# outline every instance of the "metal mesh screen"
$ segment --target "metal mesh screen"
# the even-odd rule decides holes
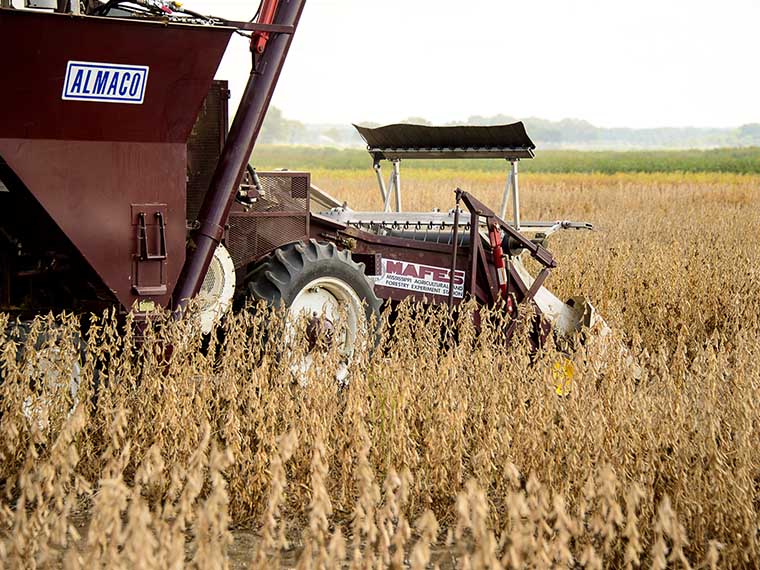
[[[257,201],[251,205],[248,211],[237,211],[230,214],[227,244],[237,269],[257,260],[285,244],[308,239],[309,192],[309,174],[284,172],[282,173],[259,173],[261,193]]]
[[[297,177],[293,179],[293,182],[291,194],[294,199],[306,200],[308,195],[309,181],[307,177]]]
[[[196,220],[220,155],[226,135],[227,127],[227,104],[229,93],[226,81],[214,81],[200,111],[187,145],[187,165],[188,173],[187,196],[187,219],[191,221]]]
[[[309,176],[305,174],[279,173],[258,173],[261,186],[261,193],[259,199],[252,207],[252,211],[261,212],[307,212],[307,205]]]

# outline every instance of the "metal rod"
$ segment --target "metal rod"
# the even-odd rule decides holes
[[[531,254],[531,256],[544,266],[556,267],[556,263],[549,251],[541,245],[534,242],[502,220],[497,220],[503,231],[515,240]],[[472,223],[477,225],[478,214],[485,216],[494,215],[494,213],[478,200],[466,192],[462,192],[462,199],[472,216]]]
[[[450,269],[448,299],[448,306],[450,310],[453,305],[453,299],[455,275],[456,269],[458,249],[459,214],[460,210],[461,194],[461,189],[457,188],[456,193],[455,213],[454,218],[452,260]]]
[[[273,33],[282,33],[291,34],[295,31],[293,26],[273,24],[266,24],[247,22],[228,20],[222,20],[222,25],[236,28],[240,30]]]
[[[383,211],[386,213],[391,212],[391,198],[394,190],[395,182],[395,177],[393,172],[391,172],[387,189],[384,202],[384,207]]]
[[[396,211],[401,213],[401,191],[400,168],[400,160],[393,160],[393,170],[395,179],[395,183]]]
[[[516,305],[516,309],[521,306],[530,304],[548,276],[549,272],[549,268],[545,266],[535,279],[530,289],[526,291],[524,297],[519,305]],[[510,341],[514,333],[518,323],[518,319],[513,319],[505,334],[507,343]]]
[[[475,294],[477,275],[477,260],[479,244],[479,212],[470,209],[471,219],[469,253],[468,261],[469,263],[469,289],[468,293],[475,298]]]
[[[518,231],[520,231],[520,206],[518,182],[518,161],[512,161],[511,164],[512,168],[511,169],[513,206],[514,222],[514,228]]]
[[[512,187],[512,183],[511,166],[507,173],[506,181],[501,203],[500,212],[500,218],[505,220],[509,200],[510,192]]]
[[[194,237],[195,249],[189,251],[172,299],[173,307],[181,309],[199,292],[214,253],[224,234],[224,226],[259,133],[292,40],[293,34],[276,34],[269,40],[265,50],[253,67],[239,106],[213,176],[198,219],[200,226]],[[306,0],[281,0],[273,24],[297,27]]]
[[[375,163],[373,167],[376,174],[383,204],[385,204],[386,200],[387,193],[385,183],[382,174],[381,167],[380,163]]]

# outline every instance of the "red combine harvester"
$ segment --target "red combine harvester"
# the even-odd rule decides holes
[[[123,313],[147,314],[159,307],[180,310],[200,293],[201,319],[205,332],[237,300],[262,299],[327,323],[343,312],[353,332],[386,301],[410,298],[454,306],[470,296],[485,305],[501,304],[512,317],[534,308],[561,333],[571,333],[597,319],[587,303],[562,303],[542,286],[555,262],[542,240],[558,229],[591,227],[571,222],[521,222],[516,164],[533,156],[534,146],[521,123],[492,127],[436,127],[396,125],[373,129],[358,127],[372,157],[384,205],[383,212],[356,212],[311,185],[308,172],[255,172],[248,163],[306,0],[264,0],[253,22],[234,22],[185,11],[176,3],[157,0],[71,2],[50,0],[26,0],[27,9],[13,8],[9,0],[0,0],[0,50],[6,54],[0,92],[0,310],[24,319],[50,311],[96,312],[115,307]],[[419,158],[496,158],[511,164],[501,210],[497,214],[466,192],[457,190],[455,208],[448,212],[404,213],[401,207],[400,161]],[[228,132],[226,82],[212,81],[233,32],[251,35],[252,70],[238,110]],[[531,255],[542,267],[534,279],[520,259]],[[389,185],[384,184],[381,162],[393,165]]]

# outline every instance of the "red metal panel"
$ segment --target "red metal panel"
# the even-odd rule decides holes
[[[186,163],[185,144],[176,144],[25,140],[0,139],[0,153],[105,282],[125,307],[129,308],[138,297],[133,287],[133,260],[138,251],[136,226],[133,222],[133,204],[165,204],[167,253],[166,268],[167,291],[171,292],[185,259],[185,175]],[[162,305],[168,304],[169,294],[149,296]]]
[[[0,138],[164,142],[186,143],[198,112],[232,33],[232,29],[203,26],[183,26],[105,18],[84,17],[80,18],[59,14],[0,9],[0,53],[7,54],[2,63],[2,89],[0,93]],[[63,86],[68,61],[78,61],[149,66],[144,103],[139,105],[62,100]]]
[[[3,61],[0,95],[0,154],[126,308],[139,298],[146,298],[167,306],[185,258],[186,229],[185,206],[187,164],[186,142],[232,32],[230,28],[178,25],[0,9],[0,52],[12,55]],[[62,99],[67,63],[73,61],[149,67],[143,104],[132,104],[66,100]],[[138,232],[131,206],[158,204],[165,224],[166,260],[139,259]],[[159,234],[154,210],[144,208],[147,222],[145,231],[153,249]]]

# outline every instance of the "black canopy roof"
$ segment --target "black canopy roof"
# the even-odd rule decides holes
[[[510,160],[533,158],[535,146],[527,134],[522,121],[513,124],[493,126],[434,126],[403,124],[396,124],[375,128],[353,125],[366,142],[370,153],[378,161],[383,159],[422,158],[501,158]]]

